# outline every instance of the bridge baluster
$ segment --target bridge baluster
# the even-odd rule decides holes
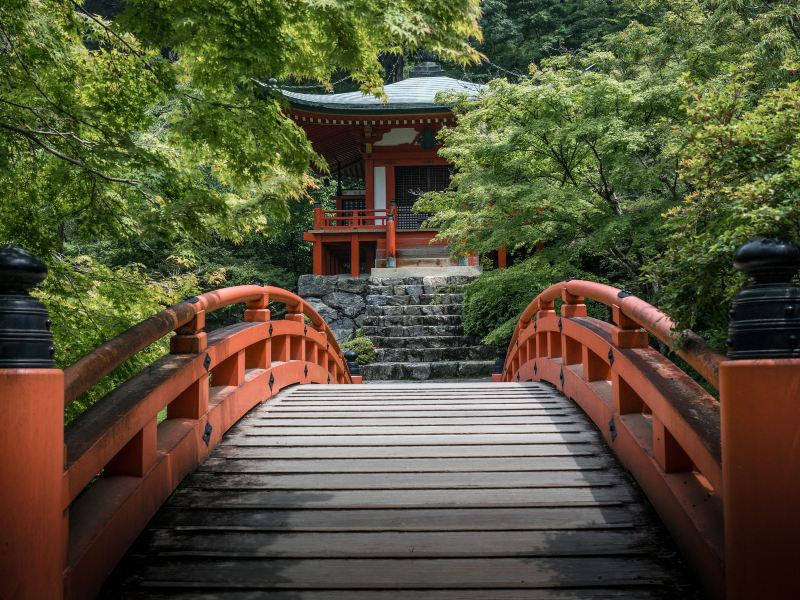
[[[176,330],[176,335],[170,338],[170,352],[173,354],[198,354],[205,351],[208,347],[207,334],[204,330],[205,326],[205,311],[199,310],[195,315],[187,324],[180,327]]]
[[[722,363],[719,368],[722,440],[723,492],[727,597],[732,600],[756,598],[800,598],[800,582],[795,573],[800,555],[798,541],[800,537],[800,450],[797,445],[800,434],[800,289],[791,282],[800,267],[800,248],[794,244],[770,240],[756,240],[739,248],[734,265],[754,282],[739,293],[732,312],[728,361]]]
[[[5,246],[0,249],[0,402],[3,418],[3,433],[0,437],[0,452],[3,462],[0,474],[0,596],[23,600],[58,599],[63,597],[62,576],[66,555],[67,520],[62,507],[64,451],[64,374],[55,367],[46,309],[40,302],[29,295],[29,291],[46,277],[47,269],[41,261],[19,247]]]

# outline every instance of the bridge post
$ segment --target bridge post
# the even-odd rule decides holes
[[[726,597],[732,600],[756,598],[800,598],[800,580],[795,571],[800,560],[800,421],[800,289],[791,282],[800,267],[800,248],[792,243],[761,239],[744,245],[737,251],[734,265],[752,279],[752,284],[739,291],[731,313],[728,360],[720,365],[720,389],[725,547]]]
[[[0,475],[0,597],[19,599],[63,598],[63,573],[66,558],[67,522],[63,506],[64,434],[64,373],[55,366],[50,323],[45,307],[28,292],[46,277],[47,269],[41,261],[21,248],[8,245],[0,248],[0,405],[3,417],[3,432],[0,436],[0,455],[3,461]]]

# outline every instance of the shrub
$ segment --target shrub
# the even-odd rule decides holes
[[[357,353],[357,362],[362,365],[370,363],[374,361],[376,356],[376,352],[372,340],[364,336],[357,330],[351,338],[342,345],[342,351],[351,350]]]
[[[466,287],[462,310],[463,326],[467,334],[482,337],[483,343],[502,347],[508,344],[521,313],[534,297],[551,285],[570,277],[596,279],[586,274],[570,260],[545,251],[507,269],[498,269],[486,272]]]

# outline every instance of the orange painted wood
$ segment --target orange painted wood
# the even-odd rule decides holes
[[[157,417],[154,417],[105,465],[103,476],[125,476],[142,477],[154,466],[156,459]]]
[[[498,268],[503,269],[507,268],[507,250],[505,244],[498,249]]]
[[[509,346],[503,381],[547,381],[576,401],[595,423],[623,462],[634,474],[712,595],[722,597],[724,593],[722,510],[722,464],[719,423],[719,404],[695,382],[656,350],[641,343],[640,324],[616,310],[617,321],[628,329],[583,316],[557,317],[553,311],[554,295],[540,295],[532,305],[535,311],[522,316]],[[555,287],[564,302],[562,313],[570,314],[584,300],[578,290]],[[632,343],[640,347],[627,348]],[[535,324],[529,319],[537,316]]]
[[[350,247],[351,277],[357,277],[360,275],[360,249],[358,235],[351,236]]]
[[[800,446],[798,442],[800,429],[800,359],[779,360],[744,360],[723,362],[720,368],[720,382],[724,477],[723,498],[725,510],[725,540],[726,574],[728,598],[732,600],[755,598],[800,598],[800,581],[794,572],[799,560],[800,518],[797,513],[800,502]]]
[[[62,597],[62,575],[65,558],[66,523],[63,517],[63,408],[64,376],[59,369],[0,369],[0,404],[2,408],[4,426],[0,441],[3,462],[0,473],[0,597],[18,600],[58,599]]]
[[[544,310],[552,310],[554,300],[566,292],[575,296],[582,296],[602,303],[618,311],[614,314],[619,318],[623,315],[661,341],[685,360],[713,386],[718,388],[718,369],[724,358],[713,350],[701,339],[691,331],[684,331],[680,344],[676,343],[677,339],[674,333],[675,323],[665,314],[648,303],[632,295],[628,295],[620,290],[604,284],[581,280],[571,280],[558,283],[548,288],[531,301],[520,317],[520,323],[526,324],[532,320],[536,314]],[[617,320],[624,328],[628,322]],[[512,337],[511,345],[516,338]]]

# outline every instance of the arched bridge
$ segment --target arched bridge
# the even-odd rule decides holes
[[[677,338],[670,317],[627,292],[588,281],[562,281],[539,294],[522,314],[501,368],[491,382],[363,384],[321,317],[299,297],[280,288],[249,286],[224,289],[185,300],[116,337],[63,371],[53,366],[46,310],[27,292],[46,275],[42,264],[22,250],[6,247],[0,254],[0,388],[5,426],[0,442],[0,598],[257,598],[298,599],[363,598],[503,599],[654,598],[797,598],[800,588],[792,569],[798,558],[800,479],[800,359],[796,356],[800,293],[790,282],[800,264],[796,246],[762,243],[740,253],[740,266],[756,279],[736,300],[730,360],[717,354],[690,331]],[[125,382],[65,427],[64,407],[138,352],[171,333],[169,354]],[[205,333],[206,314],[236,304],[245,304],[244,321]],[[283,319],[272,319],[270,301],[286,306]],[[676,351],[676,363],[651,344]],[[782,319],[763,317],[771,306]],[[763,340],[784,340],[770,349]],[[772,322],[775,334],[760,335]]]

